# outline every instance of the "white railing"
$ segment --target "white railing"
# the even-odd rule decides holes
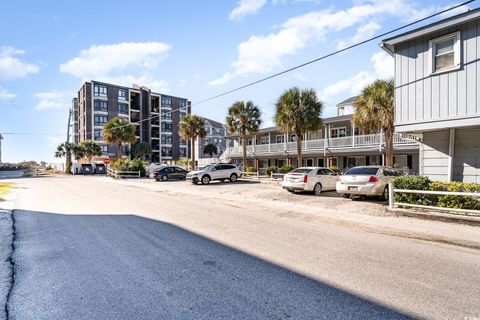
[[[257,172],[242,172],[242,177],[247,178],[252,178],[256,180],[259,180],[259,171],[255,171]]]
[[[279,173],[270,172],[272,173],[270,175],[271,181],[275,181],[282,180],[284,175],[285,174]]]
[[[333,138],[329,139],[328,143],[329,147],[333,148],[340,147],[349,147],[353,146],[353,136],[349,136],[347,137],[343,137]]]
[[[111,177],[115,179],[124,178],[140,178],[141,176],[141,172],[139,171],[120,171],[110,168],[108,168],[107,171],[107,176]]]
[[[392,183],[389,183],[389,209],[393,209],[398,206],[405,207],[419,208],[426,209],[430,209],[463,213],[472,213],[480,216],[480,209],[478,210],[467,209],[451,208],[414,204],[405,203],[401,202],[395,202],[394,198],[394,194],[397,193],[423,194],[432,195],[446,195],[457,196],[480,197],[480,193],[456,192],[441,191],[419,190],[395,189]]]
[[[355,136],[354,143],[355,146],[377,145],[379,145],[381,140],[381,135],[379,134],[370,134],[366,135],[361,135]]]

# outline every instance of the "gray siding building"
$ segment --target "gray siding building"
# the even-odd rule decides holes
[[[153,92],[146,87],[134,85],[130,88],[96,81],[91,81],[84,84],[73,101],[73,130],[74,142],[78,143],[85,140],[93,140],[99,143],[103,152],[102,157],[117,158],[117,146],[103,141],[103,127],[106,122],[116,117],[125,119],[133,123],[136,127],[137,142],[145,142],[150,144],[153,152],[151,156],[147,156],[146,160],[153,162],[172,162],[190,156],[188,143],[178,135],[180,119],[191,112],[190,103],[187,99]],[[128,158],[130,146],[123,146],[123,157]]]
[[[202,139],[196,139],[195,143],[196,157],[198,164],[200,166],[206,165],[213,162],[217,162],[220,155],[222,155],[226,148],[226,125],[217,121],[203,117],[205,124],[205,129],[207,133],[206,137]],[[209,155],[204,153],[204,147],[210,144],[214,144],[217,148],[217,154],[213,158]]]
[[[480,183],[480,66],[478,62],[480,55],[480,9],[476,9],[385,40],[380,45],[395,58],[395,131],[416,136],[422,143],[420,149],[420,174],[429,176],[432,180],[445,181],[459,181]]]

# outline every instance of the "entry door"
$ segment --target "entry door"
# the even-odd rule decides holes
[[[314,159],[310,158],[306,159],[306,165],[307,167],[311,167],[314,166]]]

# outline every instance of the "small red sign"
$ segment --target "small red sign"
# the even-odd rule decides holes
[[[110,163],[110,159],[108,158],[104,158],[103,161],[104,164],[108,165]]]

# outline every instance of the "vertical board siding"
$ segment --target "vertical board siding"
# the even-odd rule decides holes
[[[480,88],[480,69],[477,65],[480,54],[480,24],[479,19],[414,40],[400,44],[395,47],[395,125],[419,122],[427,120],[441,120],[456,117],[480,115],[480,101],[477,93]],[[454,71],[431,75],[431,53],[429,49],[429,40],[452,33],[460,30],[461,38],[461,68]]]
[[[444,131],[439,131],[424,133],[423,138],[423,150],[421,153],[422,174],[429,177],[431,180],[438,181],[446,181],[448,177],[447,173],[448,171],[448,157],[449,135],[449,131],[443,130]]]

